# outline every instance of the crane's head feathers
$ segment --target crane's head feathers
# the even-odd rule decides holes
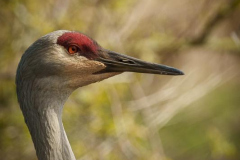
[[[98,54],[98,53],[101,49],[101,48],[97,43],[97,42],[85,35],[81,33],[77,32],[67,32],[57,38],[57,44],[61,45],[62,46],[67,50],[70,55],[75,54],[79,55],[80,56],[84,56],[91,60],[97,58]]]

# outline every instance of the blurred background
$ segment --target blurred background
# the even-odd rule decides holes
[[[87,0],[0,0],[0,7],[0,112],[0,160],[36,160],[35,150],[18,104],[15,89],[15,74],[18,63],[25,50],[38,38],[52,31],[62,29],[81,31],[96,40],[102,47],[148,61],[169,65],[184,71],[186,75],[177,77],[130,73],[125,73],[96,84],[89,85],[75,91],[68,100],[65,106],[63,114],[63,122],[77,160],[226,160],[240,160],[240,32],[240,0],[126,0]]]

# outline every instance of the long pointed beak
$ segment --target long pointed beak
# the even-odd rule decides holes
[[[107,66],[104,70],[100,70],[102,71],[96,73],[117,72],[130,72],[147,73],[165,75],[183,75],[185,74],[181,71],[172,67],[171,67],[164,65],[147,62],[125,55],[110,51],[104,51],[103,55],[97,58],[96,60],[99,61]]]

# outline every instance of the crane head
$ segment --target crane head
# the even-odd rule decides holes
[[[26,50],[21,59],[18,66],[16,78],[17,97],[27,125],[31,134],[36,150],[39,159],[75,159],[61,121],[62,112],[64,104],[68,97],[76,88],[102,80],[124,72],[133,72],[148,73],[166,75],[181,75],[184,73],[174,68],[158,64],[150,63],[128,56],[124,55],[104,49],[93,40],[87,36],[81,33],[72,31],[66,31],[60,30],[48,34],[42,37],[35,42]]]
[[[18,73],[23,77],[27,77],[33,75],[36,77],[44,77],[55,76],[59,80],[61,79],[62,85],[66,84],[68,86],[75,88],[108,78],[123,72],[132,72],[147,73],[165,75],[183,75],[183,72],[172,67],[143,61],[129,56],[110,51],[101,47],[96,41],[81,33],[73,31],[67,31],[61,30],[50,33],[44,36],[31,45],[25,52],[19,65]]]

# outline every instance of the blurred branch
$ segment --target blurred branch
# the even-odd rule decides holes
[[[144,122],[148,129],[147,130],[147,137],[151,146],[153,159],[160,160],[162,160],[167,159],[165,155],[163,145],[162,147],[161,139],[158,134],[158,128],[155,126],[151,126],[151,122],[148,117],[154,113],[153,109],[151,108],[151,104],[148,102],[150,102],[146,95],[145,96],[144,90],[139,82],[137,82],[133,85],[129,85],[130,88],[135,99],[139,99],[139,97],[144,97],[140,100],[143,100],[139,103],[135,103],[136,106],[143,105],[147,108],[143,110],[142,109],[143,118]]]
[[[151,121],[149,126],[153,127],[157,125],[158,129],[164,126],[170,120],[182,109],[189,106],[192,103],[198,100],[210,92],[224,83],[232,79],[238,75],[238,73],[232,74],[232,72],[233,68],[229,68],[221,73],[214,73],[205,78],[205,80],[201,83],[196,83],[192,89],[188,90],[185,92],[180,91],[176,91],[176,89],[170,88],[172,89],[167,89],[162,92],[158,92],[135,101],[136,107],[132,108],[135,109],[143,109],[147,108],[152,107],[160,102],[168,100],[164,105],[162,105],[160,109],[158,108],[155,109],[159,111],[153,111],[152,114],[149,114],[148,117]],[[189,74],[184,80],[185,81],[189,78],[193,76]],[[147,103],[143,103],[144,99],[148,99],[148,105],[145,104]],[[170,85],[173,83],[171,82],[168,84]],[[161,96],[161,99],[157,98]],[[155,99],[152,103],[151,99],[152,100]],[[131,102],[132,104],[135,102]],[[149,97],[150,99],[147,98]]]
[[[235,11],[235,10],[238,6],[240,2],[240,0],[233,0],[228,4],[230,5],[224,5],[224,7],[221,7],[215,15],[211,18],[210,18],[204,27],[201,33],[199,36],[191,40],[190,39],[190,44],[194,45],[198,45],[204,43],[209,35],[217,24],[223,20],[229,15]]]
[[[180,80],[182,81],[177,81],[176,79],[172,78],[171,79],[162,89],[150,95],[146,96],[140,96],[143,98],[135,98],[136,100],[129,102],[129,106],[130,110],[135,111],[143,109],[168,100],[171,99],[173,99],[178,96],[178,92],[177,94],[176,89],[184,83],[188,77],[189,76],[185,76],[185,77]],[[147,105],[144,103],[147,98],[148,102]],[[161,99],[158,98],[161,97]]]
[[[139,155],[139,153],[137,149],[133,146],[129,140],[125,130],[125,127],[126,125],[122,115],[122,104],[117,91],[116,91],[114,87],[113,87],[111,91],[108,95],[112,95],[108,97],[111,101],[112,103],[111,110],[112,108],[112,112],[116,133],[116,135],[118,139],[118,143],[124,156],[124,159],[134,159],[134,157]]]
[[[204,44],[211,33],[216,26],[222,21],[226,19],[226,17],[233,13],[236,10],[240,3],[240,0],[233,0],[229,2],[225,5],[222,5],[214,15],[214,16],[208,19],[203,28],[200,32],[196,37],[190,38],[186,42],[184,36],[186,31],[180,34],[180,36],[175,39],[167,46],[163,48],[160,48],[159,53],[169,55],[169,53],[174,53],[174,54],[178,53],[182,46],[193,46],[200,45]],[[190,26],[186,29],[189,30],[193,30],[193,28],[195,23],[191,22],[189,22]],[[208,5],[209,0],[208,2],[207,0],[205,5]]]
[[[133,9],[130,13],[125,15],[123,24],[120,29],[119,27],[118,30],[119,31],[114,32],[109,38],[109,42],[111,42],[113,44],[118,44],[119,48],[120,49],[124,48],[123,45],[126,39],[128,39],[135,29],[139,27],[140,22],[144,21],[144,19],[154,11],[155,2],[154,0],[150,0],[146,1],[147,0],[142,0],[137,2]]]
[[[229,73],[231,69],[231,68],[221,73],[223,74],[214,74],[209,76],[206,80],[190,90],[184,93],[179,93],[179,97],[176,99],[167,103],[163,106],[161,106],[161,112],[153,115],[151,116],[152,121],[151,125],[155,126],[156,125],[160,128],[164,126],[170,120],[182,109],[187,107],[194,102],[198,100],[209,93],[210,92],[224,83],[234,78],[238,73],[233,74]],[[223,78],[223,77],[228,77],[224,79]]]

